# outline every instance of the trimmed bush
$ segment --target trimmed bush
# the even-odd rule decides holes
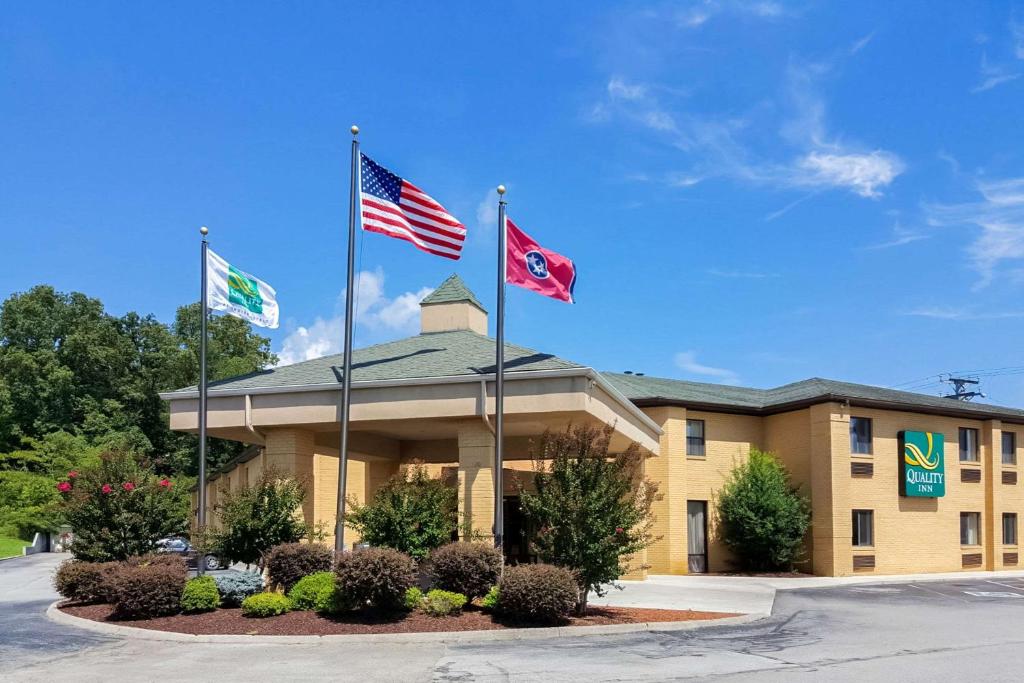
[[[499,598],[499,587],[494,584],[489,590],[485,596],[481,600],[481,604],[484,609],[492,611],[496,610]]]
[[[239,572],[227,574],[217,575],[214,579],[220,595],[222,604],[229,607],[238,607],[246,597],[260,593],[264,590],[264,581],[262,576],[255,572]]]
[[[284,594],[270,592],[266,592],[248,596],[241,604],[242,614],[248,617],[263,618],[283,614],[291,610],[291,602]]]
[[[437,589],[433,589],[428,592],[422,603],[422,608],[425,613],[434,617],[441,617],[448,616],[460,611],[467,602],[467,597],[460,593],[453,592]]]
[[[71,559],[64,562],[60,565],[54,576],[53,583],[55,590],[64,598],[85,604],[109,602],[111,597],[110,580],[110,575],[117,568],[117,563],[95,563]]]
[[[462,594],[470,600],[483,596],[499,579],[503,562],[502,552],[491,545],[484,543],[455,542],[440,547],[431,554],[428,569],[433,585],[437,588]]]
[[[188,573],[182,568],[170,564],[158,563],[139,566],[124,564],[113,573],[110,580],[116,617],[130,619],[163,616],[177,613],[180,609],[182,596]]]
[[[131,566],[150,566],[157,565],[166,566],[183,571],[187,571],[187,562],[183,556],[173,553],[150,553],[143,555],[130,557],[124,563]]]
[[[404,605],[406,609],[412,611],[421,608],[425,596],[422,590],[415,586],[406,590],[404,601]]]
[[[333,562],[332,550],[325,545],[308,543],[285,543],[274,547],[266,554],[265,562],[270,586],[279,587],[287,593],[304,577],[317,573],[331,570]]]
[[[209,611],[216,609],[220,603],[220,595],[213,577],[205,575],[193,578],[187,581],[183,590],[180,603],[183,612],[190,613]]]
[[[578,586],[574,576],[568,569],[544,564],[528,564],[506,568],[498,587],[497,612],[510,620],[537,623],[552,623],[565,620],[575,608],[578,597]]]
[[[334,610],[335,577],[332,572],[326,571],[315,573],[300,579],[292,588],[288,595],[295,610],[314,610],[320,612],[329,612]]]
[[[401,609],[404,605],[406,593],[416,582],[415,563],[409,555],[389,548],[367,548],[343,554],[339,560],[336,569],[336,582],[338,606],[354,609],[371,608],[384,611]]]

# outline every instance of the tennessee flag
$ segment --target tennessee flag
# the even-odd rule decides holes
[[[576,279],[576,268],[572,260],[556,252],[542,248],[528,235],[517,227],[510,219],[506,218],[507,249],[506,256],[506,282],[525,288],[546,296],[570,303],[574,303],[573,290]]]

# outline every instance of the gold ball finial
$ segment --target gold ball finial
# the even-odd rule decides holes
[[[204,236],[206,236],[207,235],[209,231],[207,227],[203,225],[200,229],[200,233]]]
[[[352,135],[354,136],[358,135],[359,131],[359,127],[356,125],[352,125],[350,129]]]
[[[506,192],[506,188],[504,185],[500,185],[497,187],[497,191],[499,195],[504,195]]]

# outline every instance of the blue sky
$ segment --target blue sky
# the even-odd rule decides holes
[[[446,3],[444,12],[397,3],[99,3],[8,6],[0,30],[0,295],[46,283],[100,297],[114,314],[134,309],[170,320],[176,306],[198,298],[198,225],[209,225],[214,250],[277,287],[283,317],[273,345],[288,361],[338,350],[347,204],[349,125],[358,123],[364,152],[434,195],[468,226],[469,239],[461,262],[436,258],[379,235],[361,235],[359,345],[415,333],[418,298],[456,270],[493,309],[495,269],[494,185],[507,184],[510,216],[546,246],[571,256],[580,268],[574,307],[510,287],[506,332],[513,341],[603,369],[753,386],[772,386],[813,376],[940,391],[917,380],[950,371],[1024,366],[1024,163],[1020,115],[1024,98],[1024,8],[1002,3],[712,1],[704,2],[600,4]],[[983,387],[993,402],[1024,406],[1024,374],[987,376]]]

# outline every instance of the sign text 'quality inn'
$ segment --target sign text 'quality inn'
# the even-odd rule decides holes
[[[901,431],[899,435],[899,448],[901,468],[900,495],[912,497],[943,497],[945,492],[944,453],[944,435],[940,433],[913,431]]]

